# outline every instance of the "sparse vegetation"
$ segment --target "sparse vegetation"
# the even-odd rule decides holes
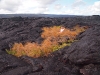
[[[62,32],[60,32],[60,28],[61,30],[60,26],[56,26],[52,27],[45,27],[42,29],[43,31],[41,35],[42,38],[44,38],[43,42],[40,44],[36,43],[32,43],[28,42],[25,44],[19,43],[15,43],[10,50],[6,50],[7,52],[8,53],[14,55],[18,57],[25,55],[31,57],[35,57],[33,58],[37,57],[46,56],[52,52],[53,52],[60,49],[61,48],[65,47],[66,46],[70,46],[72,42],[74,42],[77,35],[81,32],[85,31],[87,27],[84,27],[76,26],[72,29],[64,28],[66,29]]]

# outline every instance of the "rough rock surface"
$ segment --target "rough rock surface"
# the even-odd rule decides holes
[[[18,17],[14,18],[6,18],[0,19],[0,75],[100,75],[100,18],[96,17],[81,17],[63,18],[25,18]],[[83,33],[81,34],[77,37],[78,41],[73,43],[70,47],[66,47],[60,50],[53,53],[47,57],[36,58],[32,58],[25,56],[18,58],[14,56],[7,54],[5,50],[10,48],[14,42],[20,42],[24,43],[28,41],[32,42],[36,42],[40,43],[43,39],[40,36],[42,31],[41,28],[45,26],[61,25],[65,25],[65,27],[69,27],[70,28],[78,24],[82,26],[84,26],[85,25],[91,27]]]
[[[98,74],[99,75],[100,73],[100,26],[95,26],[89,29],[85,32],[83,34],[79,35],[78,40],[80,40],[74,43],[67,49],[66,50],[66,54],[64,55],[64,59],[65,57],[67,61],[68,60],[72,62],[73,63],[78,64],[76,65],[81,65],[82,69],[83,68],[85,67],[82,67],[82,65],[85,66],[83,65],[88,65],[88,67],[84,69],[87,69],[85,70],[90,71],[91,74],[88,75],[97,75]],[[90,65],[91,64],[93,65]]]
[[[78,37],[79,39],[77,40],[80,40],[72,44],[73,45],[69,47],[67,52],[67,49],[66,52],[68,55],[68,59],[71,59],[69,60],[75,63],[80,64],[82,63],[83,64],[87,63],[85,64],[92,63],[99,63],[100,65],[100,38],[99,40],[100,36],[100,26],[96,26],[94,27],[89,29]]]

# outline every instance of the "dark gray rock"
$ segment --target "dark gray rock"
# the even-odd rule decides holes
[[[100,26],[96,26],[94,27],[89,29],[85,32],[79,36],[79,40],[71,45],[68,49],[67,51],[66,49],[66,54],[64,54],[68,56],[66,57],[71,61],[78,64],[83,64],[96,63],[100,63],[100,38],[99,40],[100,36]]]
[[[13,18],[8,18],[0,19],[0,75],[82,75],[84,72],[81,73],[80,70],[81,69],[85,70],[87,74],[89,71],[89,74],[94,75],[98,75],[100,74],[99,70],[100,72],[100,22],[99,18],[93,17],[75,17],[69,18],[71,17],[65,18],[41,18],[43,17],[35,18],[28,18],[17,17]],[[47,57],[36,58],[32,58],[25,56],[18,58],[14,56],[7,54],[5,50],[11,48],[13,43],[18,42],[23,42],[21,43],[30,42],[36,42],[41,43],[41,42],[43,39],[41,37],[42,27],[48,27],[56,25],[59,26],[59,25],[63,25],[66,27],[71,28],[77,24],[83,26],[88,25],[86,26],[92,27],[85,32],[81,34],[76,38],[80,41],[78,41],[74,43],[69,47],[66,47],[51,54]],[[95,66],[91,66],[92,63]],[[88,72],[87,70],[88,68]]]
[[[9,55],[3,52],[0,52],[0,75],[20,75],[18,74],[23,75],[26,73],[28,73],[32,71],[32,69],[31,65],[25,62],[19,58],[15,57],[11,55]]]
[[[90,64],[88,65],[86,65],[80,69],[81,74],[86,75],[99,75],[100,73],[100,65]]]
[[[11,69],[6,72],[0,74],[1,75],[26,75],[26,74],[31,72],[31,67],[27,66],[23,66],[25,67],[18,67],[14,69]]]

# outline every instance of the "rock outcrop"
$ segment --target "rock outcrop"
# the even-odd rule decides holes
[[[85,31],[83,34],[79,35],[78,40],[80,40],[74,43],[67,49],[66,50],[66,54],[64,55],[64,59],[65,57],[67,61],[68,60],[77,65],[81,65],[81,68],[84,68],[80,71],[84,73],[84,75],[95,75],[99,74],[98,75],[100,74],[99,69],[100,71],[100,38],[99,40],[100,36],[100,26],[95,26]],[[88,71],[92,74],[85,74],[85,71]]]
[[[93,16],[94,17],[80,17],[62,18],[22,18],[8,18],[0,19],[0,75],[100,75],[100,19]],[[50,54],[48,57],[32,58],[25,56],[18,58],[14,56],[7,54],[5,50],[10,48],[14,42],[23,42],[21,43],[29,42],[36,42],[41,43],[42,39],[43,40],[40,36],[42,31],[41,28],[45,26],[51,26],[58,25],[56,26],[63,25],[70,28],[76,25],[78,25],[76,24],[83,26],[87,26],[91,27],[84,32],[80,34],[77,38],[78,41],[74,42],[70,47],[66,47],[54,52],[55,53]]]

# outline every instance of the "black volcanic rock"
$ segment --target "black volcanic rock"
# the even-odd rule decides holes
[[[64,56],[65,59],[70,61],[75,64],[80,65],[81,65],[81,68],[86,71],[86,73],[89,72],[89,75],[99,75],[100,73],[100,26],[95,26],[87,30],[85,31],[87,32],[85,32],[78,37],[78,40],[80,40],[74,43],[67,49],[66,50],[66,54]],[[93,66],[90,66],[90,64],[93,64]],[[88,67],[84,67],[86,66],[88,65]],[[88,75],[87,73],[86,75]],[[85,75],[85,72],[84,74]]]
[[[63,59],[63,55],[65,51],[63,49],[58,51],[57,51],[53,53],[47,57],[35,58],[34,59],[29,57],[24,56],[20,58],[22,59],[28,63],[30,63],[31,64],[33,68],[33,72],[32,72],[27,75],[78,75],[79,73],[79,68],[73,64],[72,66],[70,62]]]
[[[85,64],[92,63],[100,63],[100,38],[99,40],[100,36],[100,26],[96,26],[94,27],[89,29],[78,37],[79,39],[80,40],[76,42],[71,45],[66,51],[66,52],[68,55],[68,59],[73,62],[79,64],[83,64],[87,63]]]
[[[99,17],[91,16],[89,17],[76,17],[58,18],[45,18],[41,17],[35,18],[37,17],[27,18],[29,17],[24,18],[20,17],[10,18],[0,18],[0,75],[80,75],[88,73],[91,75],[98,75],[100,74],[99,70],[100,72],[100,22]],[[54,26],[54,25],[59,26],[59,25],[63,25],[66,27],[71,28],[76,25],[87,26],[91,27],[90,28],[84,32],[82,33],[77,37],[78,41],[74,42],[70,47],[66,47],[51,54],[48,57],[32,58],[25,56],[18,58],[14,56],[7,54],[5,50],[10,48],[11,46],[12,48],[12,44],[16,42],[23,42],[21,43],[29,42],[36,42],[41,43],[43,39],[41,37],[42,29],[43,27],[47,27]],[[81,71],[83,72],[80,72]]]
[[[30,65],[27,63],[18,58],[11,55],[9,55],[3,52],[0,52],[0,75],[20,75],[18,74],[22,75],[28,72],[28,73],[32,71],[32,69],[31,65]]]
[[[95,16],[90,16],[92,17],[75,17],[59,18],[43,18],[41,17],[37,18],[39,17],[35,18],[37,17],[33,18],[26,18],[28,17],[24,18],[20,17],[6,18],[0,18],[0,49],[3,49],[1,50],[8,48],[9,48],[9,44],[13,44],[15,42],[26,42],[28,41],[33,42],[37,42],[41,43],[42,40],[44,40],[40,37],[41,35],[42,30],[40,29],[43,27],[48,27],[56,25],[56,26],[63,25],[66,27],[71,28],[76,25],[87,26],[93,27],[91,26],[95,25],[99,25],[100,23],[99,19],[98,18],[97,16],[97,20]]]

